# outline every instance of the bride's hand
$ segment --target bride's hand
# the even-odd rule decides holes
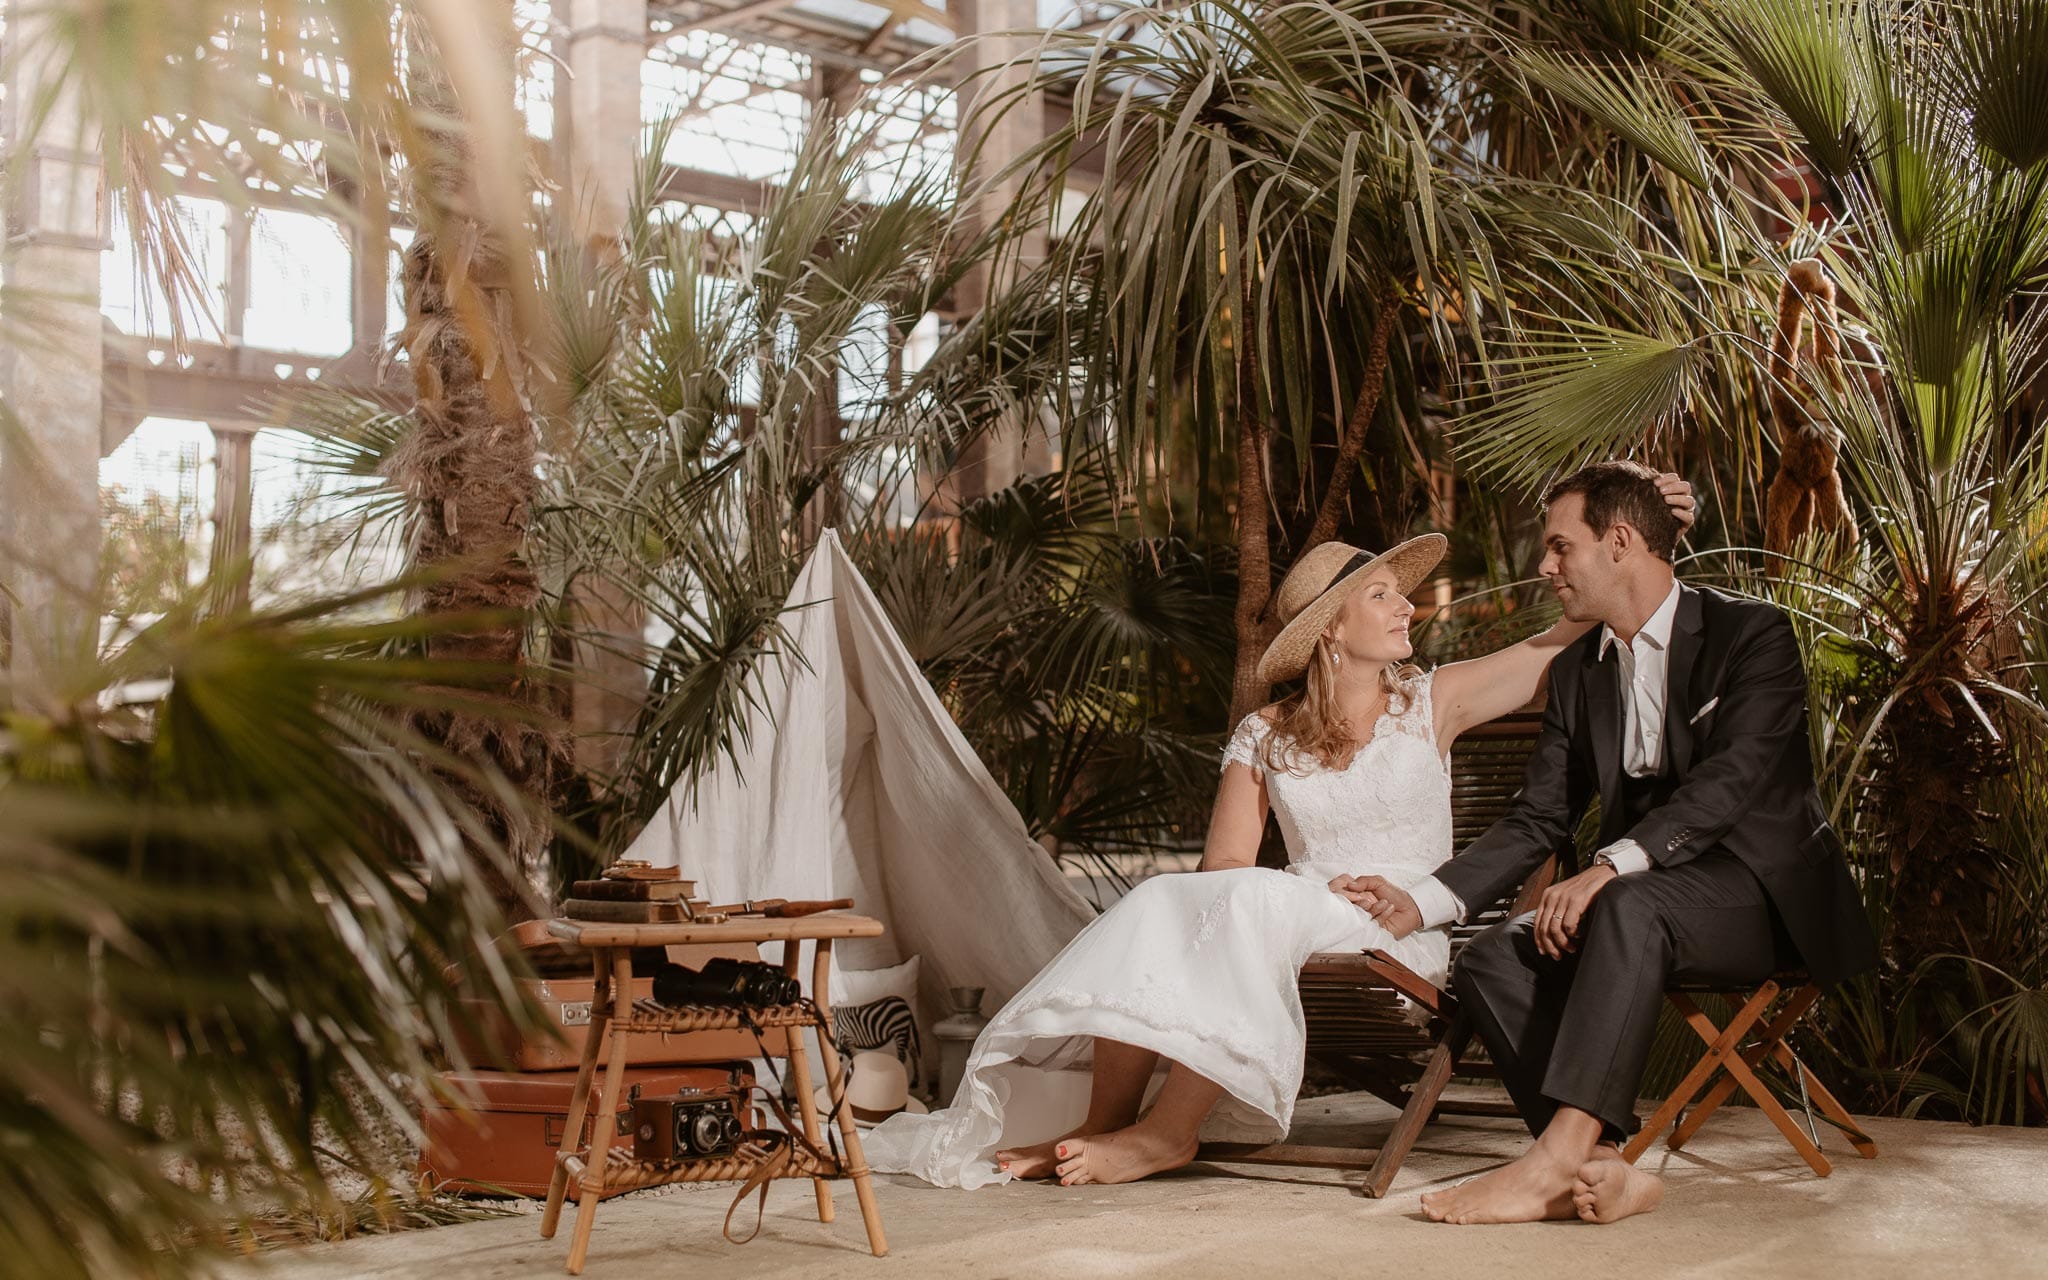
[[[1407,891],[1377,875],[1353,878],[1352,891],[1357,902],[1396,939],[1406,937],[1421,927],[1422,920],[1420,911]]]
[[[1679,535],[1683,536],[1690,532],[1697,520],[1698,506],[1692,486],[1676,473],[1664,472],[1656,477],[1656,485],[1680,526]]]
[[[1364,878],[1346,875],[1337,877],[1328,882],[1331,891],[1356,906],[1370,911],[1377,900],[1364,884]]]

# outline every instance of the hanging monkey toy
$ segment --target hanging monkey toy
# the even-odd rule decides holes
[[[1797,366],[1801,358],[1838,393],[1843,386],[1834,286],[1817,258],[1792,261],[1780,291],[1770,359],[1769,409],[1780,443],[1779,466],[1766,495],[1765,544],[1769,551],[1787,553],[1798,538],[1816,529],[1837,533],[1845,545],[1857,540],[1857,525],[1846,502],[1837,468],[1842,434],[1821,416],[1815,397],[1796,393]]]

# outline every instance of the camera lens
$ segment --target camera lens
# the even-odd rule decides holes
[[[719,1112],[706,1108],[693,1113],[688,1122],[689,1145],[693,1152],[704,1154],[719,1150],[724,1144],[725,1129]]]
[[[742,1127],[737,1115],[725,1114],[722,1118],[722,1128],[724,1135],[724,1140],[727,1145],[736,1145],[741,1137]]]

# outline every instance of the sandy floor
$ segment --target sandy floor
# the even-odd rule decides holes
[[[601,1206],[585,1275],[603,1278],[848,1277],[1238,1277],[1503,1276],[1518,1280],[1661,1277],[2048,1277],[2048,1131],[1872,1120],[1882,1156],[1866,1163],[1823,1130],[1823,1146],[1836,1161],[1834,1176],[1818,1180],[1753,1109],[1724,1110],[1683,1154],[1655,1147],[1643,1165],[1666,1175],[1671,1191],[1661,1212],[1606,1228],[1570,1223],[1456,1229],[1430,1223],[1417,1212],[1417,1193],[1478,1173],[1520,1152],[1524,1138],[1512,1121],[1449,1119],[1430,1128],[1385,1201],[1364,1200],[1335,1171],[1201,1166],[1134,1186],[1073,1188],[1024,1183],[963,1194],[896,1177],[879,1179],[878,1195],[892,1253],[881,1261],[869,1257],[851,1184],[836,1183],[837,1222],[820,1225],[807,1184],[778,1184],[759,1240],[740,1248],[719,1238],[729,1186],[642,1192]],[[525,1216],[285,1252],[223,1274],[310,1280],[507,1280],[562,1276],[569,1222],[552,1242],[538,1239],[538,1216]],[[1355,1093],[1303,1102],[1293,1137],[1302,1142],[1356,1139],[1362,1124],[1384,1129],[1392,1109]]]

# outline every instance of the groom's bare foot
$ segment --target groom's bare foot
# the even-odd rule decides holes
[[[1579,1168],[1573,1184],[1573,1200],[1578,1216],[1586,1222],[1604,1224],[1654,1210],[1662,1201],[1664,1190],[1662,1180],[1617,1158],[1601,1158],[1597,1156]]]
[[[1460,1225],[1521,1222],[1573,1218],[1578,1212],[1573,1197],[1574,1179],[1579,1167],[1559,1159],[1539,1143],[1518,1160],[1474,1180],[1421,1197],[1423,1210],[1432,1220]],[[1605,1161],[1584,1161],[1584,1169]]]
[[[1070,1186],[1091,1183],[1113,1184],[1132,1182],[1163,1171],[1184,1166],[1193,1160],[1199,1143],[1196,1135],[1177,1136],[1140,1124],[1108,1134],[1072,1139],[1058,1144],[1057,1151],[1063,1157],[1057,1167],[1061,1184]]]
[[[1058,1163],[1062,1158],[1057,1149],[1069,1140],[1089,1136],[1085,1125],[1063,1136],[1030,1146],[1000,1150],[995,1153],[995,1163],[998,1171],[1007,1172],[1019,1179],[1049,1178],[1055,1176]]]

